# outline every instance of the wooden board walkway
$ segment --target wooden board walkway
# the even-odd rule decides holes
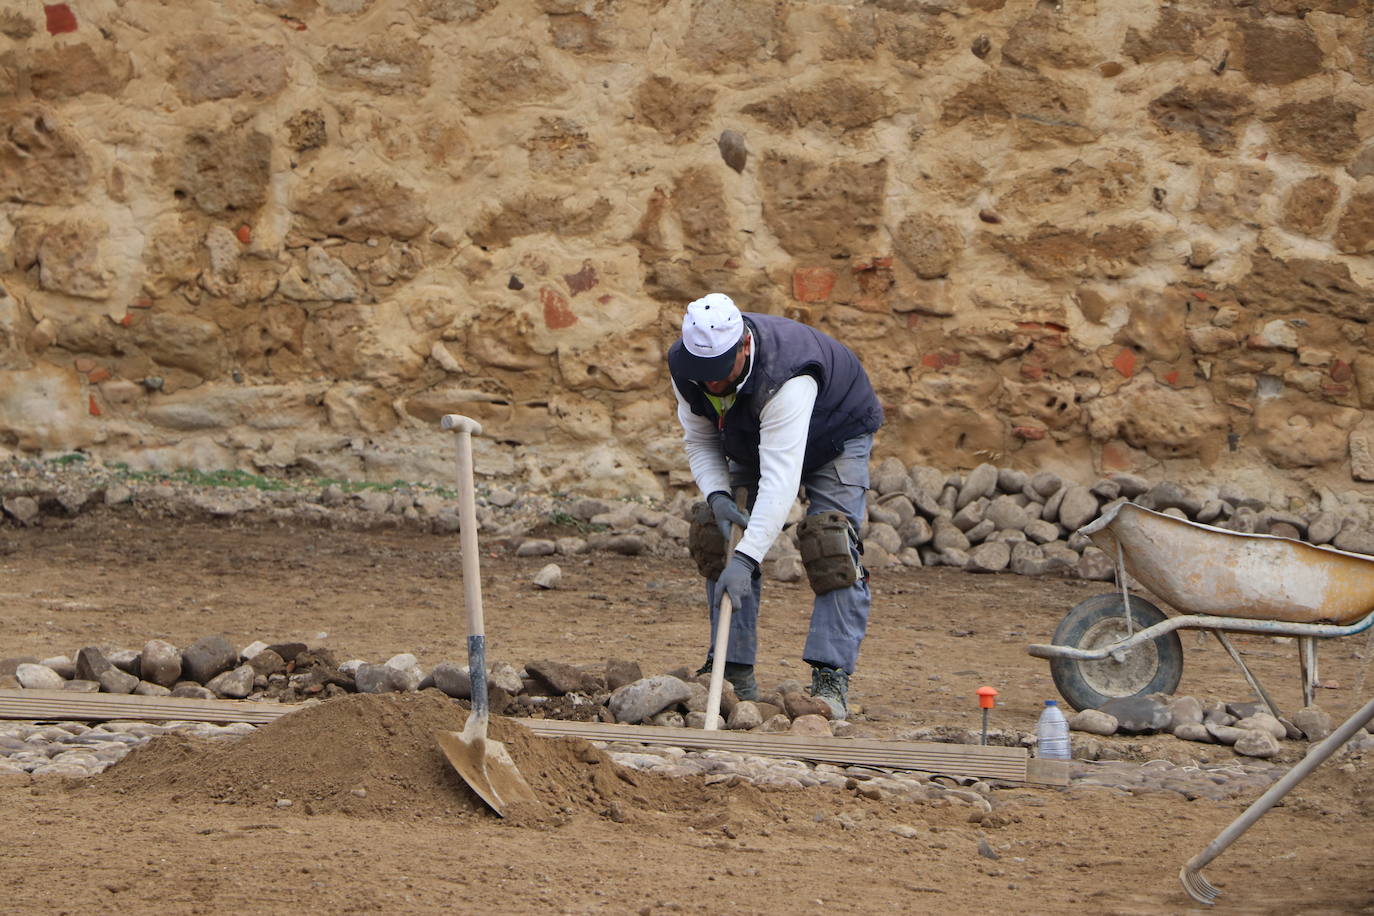
[[[1026,748],[969,745],[853,738],[830,738],[595,723],[516,718],[510,719],[542,737],[576,736],[589,740],[720,750],[809,761],[989,779],[1010,783],[1060,786],[1069,784],[1067,762],[1030,758]],[[63,721],[90,720],[186,721],[266,723],[306,707],[302,704],[91,693],[58,690],[0,689],[0,719]]]
[[[966,776],[1019,784],[1068,785],[1067,762],[1031,759],[1025,748],[852,738],[833,738],[738,732],[531,719],[516,720],[541,737],[576,736],[589,740],[725,750],[770,757],[781,757],[836,764],[916,771],[949,776]]]
[[[232,700],[145,696],[132,694],[86,693],[64,690],[0,689],[0,719],[51,720],[67,721],[88,720],[190,721],[266,723],[302,708],[302,704],[286,704]]]

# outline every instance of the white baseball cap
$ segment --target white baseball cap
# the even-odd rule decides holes
[[[744,322],[739,309],[727,294],[711,293],[688,304],[682,323],[682,347],[673,350],[670,369],[687,378],[697,381],[717,381],[728,377],[733,368],[737,350],[744,336]]]

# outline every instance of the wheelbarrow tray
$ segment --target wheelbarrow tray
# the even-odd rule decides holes
[[[1235,532],[1171,516],[1123,501],[1107,506],[1095,521],[1078,529],[1141,583],[1180,612],[1305,624],[1328,623],[1346,626],[1374,612],[1374,558],[1278,536]]]

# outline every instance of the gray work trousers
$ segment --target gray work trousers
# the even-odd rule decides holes
[[[872,604],[867,573],[853,585],[815,596],[803,658],[808,663],[854,672]],[[807,515],[836,510],[845,513],[856,533],[862,529],[866,516],[866,494],[869,484],[869,461],[874,435],[868,434],[848,440],[840,456],[800,478],[807,501]],[[757,651],[757,628],[761,589],[761,574],[754,575],[751,595],[732,611],[726,662],[754,665]],[[759,471],[730,461],[731,488],[748,487],[748,506],[752,509],[757,494]],[[711,615],[710,646],[713,642],[718,611],[715,595],[716,580],[708,580],[706,586]],[[861,542],[850,545],[857,563],[860,556]]]

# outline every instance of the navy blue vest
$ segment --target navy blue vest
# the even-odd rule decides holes
[[[694,414],[707,418],[719,429],[725,456],[750,468],[757,468],[762,409],[785,382],[800,375],[814,376],[819,388],[811,417],[802,469],[804,474],[814,470],[839,455],[846,440],[876,431],[883,423],[883,412],[862,364],[849,348],[814,328],[786,318],[756,313],[744,313],[745,323],[754,334],[753,365],[749,376],[721,424],[719,415],[699,383],[675,376],[672,380]],[[683,347],[681,339],[672,348]]]

